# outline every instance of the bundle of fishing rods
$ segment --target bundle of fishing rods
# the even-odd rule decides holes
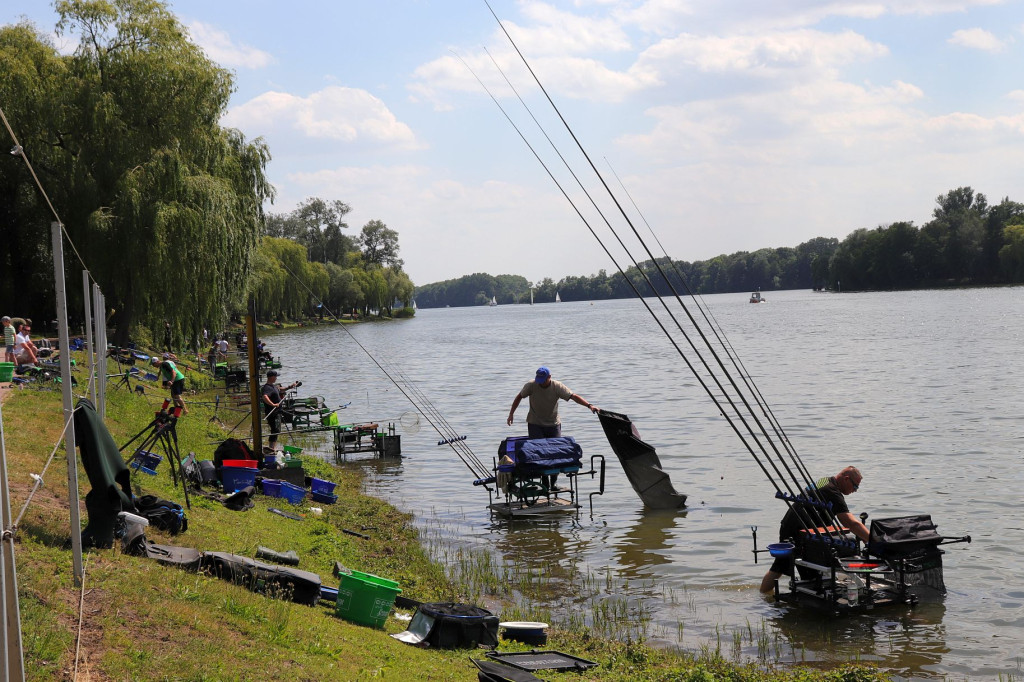
[[[508,121],[609,258],[768,479],[777,494],[796,513],[812,537],[834,545],[849,546],[829,505],[818,493],[815,482],[758,387],[702,298],[698,297],[667,253],[620,179],[619,184],[660,249],[661,257],[656,257],[555,102],[487,0],[483,1],[599,184],[600,196],[606,195],[614,205],[613,211],[602,211],[596,199],[489,51],[488,56],[600,219],[589,219],[492,91],[462,57],[456,54]],[[607,238],[599,235],[594,223],[607,227]],[[682,290],[676,287],[665,268],[671,269]],[[656,304],[643,296],[643,291],[652,291]],[[611,252],[617,243],[618,258]]]

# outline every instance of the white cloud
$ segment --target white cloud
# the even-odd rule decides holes
[[[451,176],[447,169],[414,165],[377,166],[369,167],[344,167],[288,175],[289,185],[300,188],[300,196],[358,197],[347,220],[355,232],[370,219],[381,219],[399,233],[402,257],[406,260],[406,269],[417,285],[475,272],[514,273],[533,278],[587,271],[591,263],[599,262],[598,246],[581,232],[583,228],[561,196],[545,184],[541,190],[514,183],[483,179],[462,180]],[[566,262],[577,257],[583,261],[573,263],[567,271]],[[537,244],[544,244],[544,249],[531,248]]]
[[[854,32],[828,33],[812,30],[797,30],[759,35],[699,36],[684,34],[674,38],[661,41],[644,51],[638,62],[661,71],[691,69],[707,72],[742,72],[754,75],[769,76],[801,69],[824,70],[853,62],[871,59],[889,54],[885,45],[873,42]]]
[[[587,53],[597,51],[623,51],[630,48],[630,40],[618,21],[610,17],[595,18],[561,11],[549,4],[540,2],[528,2],[520,7],[521,14],[533,23],[529,28],[504,20],[503,25],[523,52],[532,55],[558,55]],[[505,38],[500,32],[496,38]]]
[[[1006,48],[1006,44],[989,31],[979,28],[973,28],[969,29],[956,30],[947,42],[957,46],[989,52],[1001,52]]]
[[[224,124],[245,130],[249,135],[266,135],[270,132],[296,132],[305,138],[346,143],[368,143],[404,149],[416,149],[421,148],[409,126],[399,121],[382,101],[364,90],[335,86],[329,86],[306,97],[283,92],[269,91],[231,109],[224,118]]]
[[[509,49],[491,50],[494,61],[483,51],[461,55],[466,64],[456,57],[442,57],[420,66],[414,72],[415,81],[407,87],[415,96],[432,102],[437,109],[447,109],[452,106],[444,96],[445,92],[481,93],[480,85],[466,66],[470,67],[496,97],[510,97],[514,96],[495,64],[506,74],[521,95],[536,90],[535,83],[516,53]],[[624,71],[617,71],[594,59],[569,56],[530,58],[530,64],[546,88],[555,93],[579,99],[607,102],[619,102],[631,94],[660,84],[656,74],[645,66],[635,65]]]
[[[1007,98],[1014,101],[1020,102],[1024,102],[1024,90],[1019,89],[1011,91],[1007,94]]]
[[[194,42],[200,46],[212,60],[223,66],[256,69],[266,67],[275,60],[269,53],[244,44],[236,44],[228,33],[203,22],[194,21],[187,27]]]

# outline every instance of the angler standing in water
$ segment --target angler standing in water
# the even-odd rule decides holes
[[[561,426],[558,411],[558,400],[572,400],[596,413],[599,408],[571,390],[564,384],[551,378],[551,371],[543,365],[537,371],[534,381],[526,383],[514,399],[507,420],[509,427],[513,424],[515,412],[523,398],[529,398],[529,410],[526,420],[530,439],[561,437]]]

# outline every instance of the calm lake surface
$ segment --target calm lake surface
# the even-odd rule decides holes
[[[646,617],[650,642],[694,651],[719,648],[725,657],[810,662],[871,661],[903,678],[1024,676],[1024,416],[1024,288],[837,295],[798,291],[766,293],[767,304],[750,305],[745,294],[707,296],[706,301],[813,475],[829,475],[851,463],[865,474],[860,490],[848,499],[852,511],[878,518],[928,512],[944,535],[973,535],[974,542],[945,548],[945,602],[834,620],[775,605],[756,593],[766,563],[753,564],[751,526],[758,526],[759,545],[774,541],[785,505],[774,499],[772,487],[638,300],[422,310],[415,319],[352,327],[352,334],[375,356],[402,369],[480,458],[489,464],[503,437],[525,433],[526,405],[520,407],[514,428],[504,424],[513,396],[543,363],[554,376],[598,406],[630,415],[645,440],[655,446],[677,489],[689,495],[688,508],[680,513],[646,513],[606,442],[597,418],[575,403],[561,403],[563,434],[576,436],[586,455],[604,454],[608,461],[607,493],[576,519],[509,525],[490,518],[486,490],[472,486],[472,475],[422,418],[415,426],[410,404],[343,329],[325,326],[268,335],[268,345],[283,359],[282,381],[304,380],[303,393],[324,395],[332,406],[352,401],[342,421],[397,420],[404,457],[399,463],[354,462],[368,470],[367,490],[413,513],[436,554],[448,556],[452,548],[493,554],[496,561],[552,574],[553,609],[587,609],[570,598],[581,587],[576,576],[558,584],[559,566],[599,576],[606,594]]]

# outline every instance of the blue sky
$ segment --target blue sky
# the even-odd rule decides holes
[[[853,230],[903,220],[928,221],[936,195],[967,184],[996,202],[1005,196],[1024,202],[1024,2],[994,0],[584,0],[547,2],[492,0],[493,6],[613,189],[619,190],[610,163],[672,257],[689,260],[762,247],[793,246],[814,236],[844,237]],[[267,171],[279,194],[270,211],[285,212],[310,195],[350,203],[351,232],[376,218],[398,231],[406,269],[418,285],[477,272],[521,274],[532,280],[615,270],[611,262],[455,52],[479,74],[575,198],[579,192],[483,49],[500,65],[592,192],[597,184],[481,0],[271,1],[179,0],[169,6],[211,58],[235,72],[237,89],[223,123],[267,140],[274,158]],[[56,17],[44,0],[4,0],[0,22],[29,18],[44,32],[51,33]],[[606,237],[600,217],[583,208],[600,235]],[[74,50],[75,36],[55,38],[63,50]]]

